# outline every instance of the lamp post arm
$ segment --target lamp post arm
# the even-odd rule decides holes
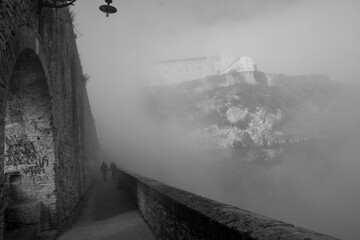
[[[56,8],[56,9],[60,8],[64,8],[74,4],[77,0],[38,0],[38,13],[40,13],[42,8],[44,7],[51,8]],[[113,1],[114,0],[106,0],[104,1],[108,4],[106,5],[102,5],[98,8],[103,12],[105,12],[107,17],[110,15],[108,14],[112,14],[117,12],[117,9],[114,7],[110,5]],[[0,0],[1,3],[2,0]]]
[[[74,5],[74,1],[75,2],[78,0],[73,0],[69,1],[65,0],[59,0],[52,3],[51,3],[47,1],[41,1],[40,5],[42,6],[40,7],[56,8],[62,8],[67,7],[71,5]],[[61,4],[59,4],[55,3],[58,2],[65,2]]]

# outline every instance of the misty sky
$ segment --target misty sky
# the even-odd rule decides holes
[[[117,95],[135,80],[128,75],[130,65],[159,60],[216,55],[222,49],[232,49],[235,56],[250,55],[258,65],[259,70],[272,73],[301,74],[309,74],[313,73],[328,74],[332,80],[358,83],[360,72],[360,0],[271,0],[136,0],[114,0],[113,5],[117,7],[118,13],[107,18],[98,8],[104,1],[92,1],[78,0],[73,10],[75,14],[75,25],[78,36],[78,42],[84,71],[92,77],[87,87],[95,115],[99,115],[104,104],[109,105],[111,100],[105,101],[103,96]]]
[[[153,125],[147,125],[143,115],[137,115],[136,110],[138,98],[136,88],[141,77],[142,65],[149,62],[181,58],[213,56],[223,49],[232,49],[235,56],[249,55],[253,58],[260,71],[272,73],[299,74],[328,74],[331,80],[360,84],[360,0],[114,0],[113,4],[119,12],[107,18],[98,8],[105,1],[78,0],[72,9],[75,16],[75,32],[78,36],[77,41],[84,72],[90,76],[87,88],[92,108],[101,141],[105,132],[114,134],[116,140],[118,135],[126,136],[127,127],[132,126],[137,131],[134,137],[136,151],[142,143],[157,152],[165,148],[155,140],[164,129]],[[358,187],[358,162],[358,133],[350,148],[357,150],[353,153],[347,149],[339,152],[350,154],[333,156],[335,178],[327,168],[329,174],[313,174],[316,178],[305,179],[310,175],[302,174],[309,169],[306,161],[290,162],[266,172],[259,179],[266,183],[268,174],[276,180],[286,175],[284,183],[293,176],[300,183],[311,186],[307,191],[298,191],[290,201],[287,209],[296,211],[290,214],[295,219],[299,213],[290,203],[300,203],[298,196],[303,197],[311,205],[318,195],[320,213],[326,204],[320,220],[329,216],[333,221],[324,227],[325,221],[313,219],[309,223],[309,228],[316,228],[328,233],[337,233],[334,226],[349,219],[348,214],[352,210],[353,225],[345,225],[336,230],[350,236],[358,230],[358,212],[350,208],[357,206],[358,192],[352,191],[347,195],[338,190]],[[313,171],[323,171],[323,159],[315,166]],[[197,182],[209,180],[198,178],[198,168],[194,167],[193,171]],[[319,187],[329,189],[329,195],[319,195]],[[181,131],[175,131],[171,136],[179,136]],[[293,186],[287,187],[279,186],[292,192]],[[337,200],[344,202],[341,209],[338,205]],[[179,142],[165,140],[177,146]],[[341,108],[340,118],[346,116]],[[342,179],[342,184],[336,183],[335,179]],[[282,219],[280,206],[278,212],[278,217]],[[338,212],[328,211],[335,206]],[[118,141],[113,141],[114,146],[121,145]],[[318,177],[325,180],[319,184]],[[183,175],[179,173],[179,179],[184,179]],[[312,206],[307,214],[312,214]],[[354,112],[351,103],[350,112]],[[331,152],[326,148],[325,153]],[[336,186],[329,184],[335,182]],[[296,220],[288,218],[291,222]]]

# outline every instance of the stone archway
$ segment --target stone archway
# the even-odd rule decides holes
[[[69,10],[65,8],[54,11],[50,9],[45,9],[39,14],[37,6],[38,0],[21,1],[10,0],[2,2],[0,9],[0,240],[3,240],[4,212],[4,203],[28,202],[43,202],[40,216],[43,229],[61,227],[74,209],[90,185],[97,171],[97,160],[98,144],[95,127],[86,90],[79,56]],[[9,201],[8,192],[4,192],[5,186],[10,187],[10,182],[5,183],[4,169],[6,169],[6,178],[11,182],[13,202]],[[27,155],[25,163],[20,161]],[[24,186],[32,188],[31,192]]]
[[[55,213],[56,209],[55,174],[55,155],[53,122],[51,97],[44,69],[38,56],[32,49],[24,49],[17,59],[9,82],[6,109],[5,125],[4,150],[5,190],[7,189],[4,203],[5,209],[5,222],[7,227],[18,227],[22,225],[35,224],[41,224],[41,229],[47,229],[56,225]]]

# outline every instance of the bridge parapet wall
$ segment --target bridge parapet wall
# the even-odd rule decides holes
[[[172,187],[151,179],[120,169],[118,173],[120,185],[127,190],[137,205],[144,218],[158,239],[216,239],[269,240],[276,239],[307,240],[332,240],[337,239],[332,237],[276,220],[228,205],[224,204]]]

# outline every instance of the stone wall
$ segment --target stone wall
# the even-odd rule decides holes
[[[140,176],[123,170],[118,171],[119,182],[130,194],[138,206],[140,211],[157,238],[158,239],[216,239],[269,240],[285,239],[298,240],[334,240],[335,238],[321,234],[263,216],[244,210],[208,199],[189,192],[183,191],[166,185],[151,179]]]
[[[34,202],[34,201],[41,202],[43,207],[43,229],[48,228],[56,222],[55,215],[55,205],[56,201],[54,172],[55,156],[53,122],[51,99],[44,72],[37,56],[32,50],[24,50],[17,60],[10,80],[9,87],[5,121],[5,170],[7,186],[9,192],[8,197],[5,202],[5,207],[18,204]]]
[[[200,58],[194,58],[174,60],[159,62],[155,64],[156,72],[159,74],[155,77],[161,81],[152,85],[169,85],[176,84],[205,77],[210,74],[207,68],[207,57],[202,57]]]
[[[6,180],[4,176],[4,169],[19,189],[17,197],[19,201],[40,201],[45,210],[42,225],[43,229],[60,227],[85,193],[93,178],[95,172],[98,147],[96,133],[88,99],[74,34],[71,15],[68,9],[51,9],[47,8],[39,9],[38,0],[0,0],[0,182],[0,239],[2,239],[5,198],[8,204],[14,204],[14,196],[4,196]]]

